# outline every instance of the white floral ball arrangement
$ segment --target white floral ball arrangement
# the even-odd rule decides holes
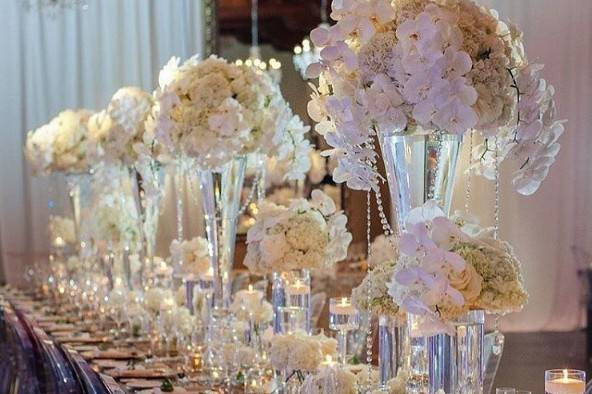
[[[173,261],[182,261],[182,273],[192,275],[195,277],[199,277],[206,273],[210,267],[210,261],[207,239],[198,236],[190,240],[184,240],[180,242],[174,239],[171,243],[170,248],[171,257]]]
[[[335,357],[337,349],[337,341],[322,334],[316,335],[307,335],[305,332],[297,331],[293,333],[274,335],[271,339],[270,356],[270,360],[273,367],[277,370],[312,372],[316,370],[327,355]]]
[[[394,272],[399,255],[398,250],[398,243],[395,237],[387,237],[383,235],[378,235],[370,246],[370,252],[368,258],[368,272],[359,286],[353,289],[352,294],[352,302],[359,310],[372,312],[376,315],[385,315],[395,317],[399,315],[399,307],[388,293],[388,285]]]
[[[180,64],[178,58],[172,58],[159,74],[159,85],[154,94],[155,104],[147,123],[148,130],[160,144],[171,152],[193,157],[202,169],[217,169],[237,156],[258,151],[281,161],[288,161],[298,168],[309,169],[301,163],[303,151],[310,149],[308,141],[302,137],[309,130],[292,111],[282,96],[278,86],[267,74],[257,72],[248,66],[229,63],[223,59],[213,56],[200,62],[195,56]]]
[[[89,126],[91,141],[95,150],[95,154],[108,162],[132,165],[137,161],[139,152],[150,154],[149,149],[144,146],[144,137],[145,123],[153,104],[152,95],[136,87],[123,87],[114,94],[106,109],[97,113],[90,119]]]
[[[289,207],[284,207],[269,203],[263,203],[254,223],[247,233],[247,253],[244,263],[252,273],[263,274],[274,272],[281,272],[299,269],[317,269],[330,267],[346,257],[348,247],[353,237],[346,229],[347,218],[341,211],[337,211],[333,200],[319,190],[314,190],[310,201],[302,199],[293,200]]]
[[[50,173],[54,172],[77,173],[87,171],[89,167],[88,148],[88,121],[92,114],[89,110],[82,109],[77,110],[65,110],[61,112],[47,124],[33,131],[28,131],[25,149],[25,154],[35,173]]]
[[[564,132],[563,121],[555,120],[554,89],[539,76],[542,66],[529,63],[524,51],[521,32],[513,25],[502,22],[495,11],[487,9],[470,0],[337,0],[332,3],[331,17],[336,23],[331,26],[321,26],[310,33],[315,46],[322,47],[320,62],[312,64],[307,71],[310,77],[319,77],[319,85],[309,105],[309,114],[318,123],[316,129],[332,148],[327,154],[337,158],[339,163],[334,173],[335,180],[355,189],[375,189],[380,179],[376,170],[377,153],[373,147],[383,135],[421,133],[449,133],[462,135],[471,130],[479,130],[485,142],[474,152],[479,162],[476,167],[483,175],[490,176],[495,166],[494,157],[515,159],[516,167],[513,177],[515,190],[528,196],[536,191],[545,177],[559,150],[558,137]]]
[[[388,294],[392,296],[394,303],[406,312],[421,316],[419,327],[426,335],[447,331],[449,324],[469,310],[483,310],[489,313],[503,314],[520,311],[527,301],[528,296],[524,287],[520,263],[507,242],[496,240],[488,228],[476,233],[474,224],[466,226],[470,231],[465,231],[461,220],[458,224],[447,218],[434,201],[430,200],[423,206],[410,212],[407,221],[407,229],[400,237],[400,253],[389,286]]]

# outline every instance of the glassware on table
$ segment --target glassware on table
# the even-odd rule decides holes
[[[305,331],[306,329],[306,309],[299,307],[285,306],[279,308],[277,317],[278,323],[278,333],[286,334],[295,332],[300,330]]]
[[[274,322],[273,327],[276,334],[281,332],[282,317],[279,308],[286,307],[300,308],[305,312],[304,330],[310,334],[311,328],[311,298],[310,273],[307,269],[298,271],[280,272],[273,273],[272,280],[272,302],[274,314]]]
[[[554,369],[545,371],[545,394],[584,394],[586,387],[586,375],[585,371],[570,369]]]
[[[349,297],[330,298],[329,327],[333,330],[337,331],[339,360],[342,364],[346,364],[347,350],[347,338],[348,332],[357,329],[360,323],[360,318],[359,311],[353,306]]]
[[[515,394],[532,394],[532,392],[527,390],[517,390],[516,389]]]
[[[516,394],[516,392],[515,388],[506,387],[502,387],[500,388],[496,388],[496,394]]]

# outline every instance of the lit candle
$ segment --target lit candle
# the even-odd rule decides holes
[[[583,374],[583,372],[564,369],[560,377],[556,374],[545,381],[545,392],[551,394],[583,394],[586,388],[585,377],[583,380],[576,372]],[[548,374],[551,371],[547,371]]]
[[[202,277],[201,279],[205,281],[213,281],[213,269],[211,266],[206,273],[202,275]]]
[[[264,296],[263,292],[253,289],[253,285],[249,284],[247,290],[240,291],[235,295],[240,301],[244,306],[250,306],[261,302],[261,301]]]
[[[336,363],[333,359],[331,355],[326,355],[325,359],[322,363],[321,361],[321,366],[331,367],[335,365]]]
[[[301,280],[297,279],[294,284],[291,284],[286,287],[286,293],[289,295],[305,295],[310,293],[310,286],[307,285],[302,283]]]
[[[335,314],[347,315],[351,315],[356,314],[356,310],[348,299],[347,297],[342,297],[341,301],[340,302],[336,304],[332,304],[330,307],[330,313]]]

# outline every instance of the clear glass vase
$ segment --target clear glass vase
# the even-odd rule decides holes
[[[453,324],[454,334],[440,334],[427,338],[429,378],[429,394],[435,394],[440,390],[447,394],[483,394],[484,366],[483,350],[484,338],[484,310],[475,310],[467,313],[456,320]]]
[[[204,170],[200,172],[200,187],[202,194],[202,198],[206,231],[209,246],[211,265],[214,277],[214,308],[222,310],[227,309],[230,304],[231,288],[230,274],[234,263],[235,244],[239,209],[246,165],[246,156],[239,156],[223,166],[222,168],[214,170]]]
[[[396,377],[399,372],[407,369],[409,351],[408,347],[409,343],[407,325],[404,319],[397,317],[382,315],[379,318],[378,334],[379,344],[378,362],[379,366],[379,380],[381,389],[387,389],[389,380]]]
[[[84,250],[86,246],[85,237],[82,230],[83,226],[82,221],[82,211],[88,202],[89,199],[90,173],[70,173],[65,175],[68,192],[74,225],[76,241],[76,246],[75,250],[82,256],[84,255]]]
[[[404,229],[406,217],[411,210],[421,206],[428,200],[435,200],[443,211],[449,215],[456,175],[456,171],[462,140],[461,136],[442,132],[432,131],[424,134],[401,135],[397,134],[386,134],[381,137],[380,144],[387,176],[392,204],[396,207],[397,216],[396,220],[400,230]],[[409,374],[407,390],[410,394],[425,393],[427,386],[428,345],[425,336],[412,334],[413,325],[417,323],[411,315],[408,319],[408,333],[405,346],[408,351],[407,360],[396,360],[400,365],[405,361]],[[384,356],[393,351],[391,347],[384,350]],[[399,358],[395,354],[391,357]],[[385,345],[390,343],[385,340]]]
[[[272,275],[272,303],[274,315],[273,320],[273,324],[274,334],[283,333],[297,329],[301,329],[311,333],[311,278],[309,270],[296,270],[287,272],[274,272]]]
[[[411,210],[422,205],[429,200],[436,200],[445,213],[449,213],[462,137],[458,135],[432,132],[424,135],[385,135],[381,140],[381,147],[389,185],[391,200],[396,205],[398,212],[398,222],[400,227],[404,227],[404,222],[407,215]]]
[[[132,191],[138,215],[140,219],[142,242],[142,252],[145,264],[143,267],[151,272],[154,270],[154,261],[156,245],[156,240],[160,210],[164,187],[164,179],[165,175],[162,166],[154,160],[148,159],[135,164],[134,171],[130,173],[132,182]]]

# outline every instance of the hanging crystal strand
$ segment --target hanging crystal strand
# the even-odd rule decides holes
[[[494,218],[494,234],[493,232],[494,239],[498,239],[499,234],[500,218],[500,198],[499,159],[498,155],[499,155],[498,137],[496,135],[495,140],[495,148],[494,152],[495,168],[495,195]]]
[[[367,250],[367,255],[369,259],[371,250],[370,244],[371,246],[371,190],[369,190],[366,195],[367,211],[367,224],[366,228]],[[368,318],[369,319],[366,340],[366,362],[368,365],[372,365],[373,356],[372,353],[373,338],[372,337],[372,317],[370,311]],[[371,301],[371,292],[370,287],[368,287],[367,298],[367,304],[370,305]],[[368,273],[370,269],[368,265]],[[370,385],[370,382],[367,383]]]
[[[257,170],[251,186],[246,200],[240,208],[238,213],[238,217],[245,213],[245,212],[253,200],[256,192],[257,192],[257,197],[259,202],[261,199],[261,192],[259,191],[260,187],[260,183],[263,171]]]
[[[184,182],[184,158],[178,157],[176,161],[175,172],[173,177],[175,189],[176,207],[177,240],[180,244],[184,239],[184,225],[183,221],[184,217],[183,186]],[[175,266],[174,274],[178,274],[183,263],[181,256],[179,261],[174,262]]]
[[[465,214],[469,215],[469,208],[471,197],[471,188],[472,172],[471,168],[473,160],[473,142],[474,130],[471,130],[469,137],[469,159],[468,166],[469,170],[466,177],[465,195],[465,199],[464,204]]]

